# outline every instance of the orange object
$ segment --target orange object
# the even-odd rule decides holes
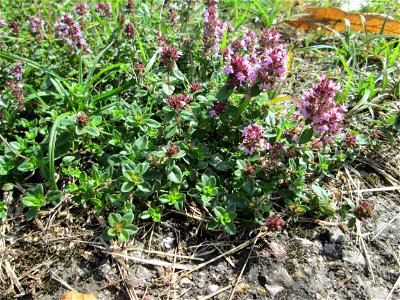
[[[99,300],[92,294],[83,294],[78,292],[72,291],[66,293],[59,299],[62,300]]]
[[[377,33],[400,35],[400,21],[394,19],[389,17],[378,14],[370,14],[348,13],[337,8],[321,8],[314,7],[306,9],[307,16],[294,20],[285,21],[290,25],[296,28],[308,31],[318,29],[322,24],[337,31],[345,31],[346,27],[345,18],[350,24],[350,30],[355,31],[365,31]],[[322,28],[323,32],[332,33],[328,28]]]

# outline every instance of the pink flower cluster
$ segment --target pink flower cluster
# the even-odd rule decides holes
[[[166,67],[169,73],[171,71],[175,63],[182,54],[182,52],[178,50],[174,47],[170,46],[165,46],[161,48],[161,60]]]
[[[236,39],[225,49],[224,54],[225,59],[231,63],[223,68],[223,72],[228,75],[228,79],[227,84],[234,87],[238,87],[247,82],[249,85],[258,84],[260,89],[266,91],[276,87],[277,82],[282,82],[286,77],[286,67],[288,58],[285,47],[279,41],[279,35],[276,30],[267,28],[263,30],[260,38],[252,31],[248,30],[240,39]]]
[[[13,79],[6,81],[6,85],[12,92],[19,105],[19,107],[22,111],[24,108],[24,100],[23,89],[23,85],[20,81],[25,71],[23,67],[18,62],[8,73],[14,77]]]
[[[87,13],[88,5],[85,3],[78,3],[74,8],[76,14],[80,15],[81,16],[85,15]]]
[[[20,25],[16,20],[12,20],[9,24],[8,26],[9,28],[15,36],[18,36],[20,29]]]
[[[202,89],[201,85],[199,83],[195,82],[191,83],[190,83],[189,87],[191,92],[193,93],[200,92]]]
[[[34,16],[31,16],[29,23],[30,23],[31,30],[30,30],[32,34],[38,33],[42,30],[44,25],[44,21],[38,17]]]
[[[168,105],[174,109],[176,111],[178,111],[182,109],[183,108],[183,104],[187,105],[188,104],[192,101],[192,98],[188,95],[184,93],[182,94],[177,96],[173,96],[169,97],[168,101]]]
[[[262,137],[264,128],[258,124],[254,123],[249,125],[245,127],[242,133],[242,135],[244,138],[243,142],[238,146],[245,149],[244,150],[245,154],[248,155],[253,154],[256,150],[270,149],[271,145]]]
[[[268,231],[282,231],[285,225],[285,223],[281,217],[277,216],[270,216],[266,218],[265,222],[265,226]]]
[[[137,33],[133,24],[129,21],[127,21],[125,25],[125,30],[124,30],[126,35],[131,38],[136,36]]]
[[[0,18],[0,28],[2,28],[6,26],[7,24],[5,19]],[[0,15],[1,17],[1,12]]]
[[[204,12],[203,19],[204,23],[203,28],[203,44],[205,51],[205,56],[208,58],[219,54],[220,50],[219,44],[225,32],[226,28],[226,23],[222,22],[218,19],[217,5],[213,5],[206,8]]]
[[[343,128],[344,115],[347,109],[342,105],[336,104],[334,97],[337,90],[339,90],[339,85],[328,79],[323,75],[320,79],[320,83],[308,90],[304,92],[302,101],[300,103],[298,110],[306,119],[312,120],[311,126],[315,131],[325,135],[325,136],[340,133]]]
[[[110,16],[112,11],[111,4],[108,2],[100,2],[95,5],[95,11],[101,15],[102,16]]]
[[[215,117],[222,114],[226,111],[227,103],[222,101],[214,101],[212,105],[212,107],[209,113],[211,117]]]
[[[56,31],[54,35],[56,38],[60,38],[67,42],[71,46],[77,51],[79,51],[79,47],[83,52],[90,53],[91,51],[87,44],[86,40],[82,37],[82,32],[78,23],[73,21],[71,13],[67,13],[62,16],[59,20],[55,22],[54,27]]]
[[[22,111],[24,108],[24,100],[23,89],[23,85],[21,82],[17,82],[14,80],[10,80],[6,82],[6,86],[11,90],[15,98],[19,104],[19,107]]]
[[[22,79],[22,75],[24,74],[25,70],[22,66],[22,65],[18,63],[18,64],[15,65],[8,73],[14,76],[14,79],[18,81]]]

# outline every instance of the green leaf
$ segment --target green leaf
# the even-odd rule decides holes
[[[233,87],[228,86],[224,86],[220,88],[216,96],[216,98],[220,101],[225,101],[229,99],[233,92]]]
[[[33,207],[37,206],[38,202],[36,197],[32,196],[25,196],[27,197],[23,197],[22,200],[21,200],[24,205],[24,206],[29,207]]]
[[[20,165],[19,165],[17,169],[22,172],[27,172],[32,171],[37,168],[36,167],[34,163],[30,162],[25,162]]]
[[[135,187],[135,183],[131,182],[124,182],[121,187],[121,191],[125,193],[129,192]]]
[[[108,235],[112,237],[116,236],[117,233],[116,232],[114,229],[115,228],[109,228],[107,232]]]
[[[118,239],[119,240],[123,242],[128,241],[129,239],[129,234],[127,230],[125,229],[123,230],[117,235]]]
[[[301,135],[298,142],[300,144],[304,144],[310,141],[312,141],[311,140],[313,136],[313,130],[312,128],[308,128],[304,130]]]
[[[217,206],[213,208],[214,213],[217,219],[220,220],[222,217],[226,212],[224,208],[220,206]]]
[[[96,128],[92,126],[88,125],[84,127],[84,131],[90,135],[95,137],[100,136],[100,131]]]
[[[177,129],[178,129],[176,124],[174,124],[167,126],[165,129],[165,139],[170,139],[177,133]]]
[[[170,169],[168,176],[167,174],[167,177],[171,182],[178,183],[178,184],[182,182],[183,176],[182,172],[178,166],[176,165]]]
[[[225,232],[231,235],[237,234],[236,233],[236,228],[234,224],[232,223],[226,223],[224,227]]]
[[[57,190],[58,188],[56,183],[55,168],[55,163],[54,165],[55,158],[56,140],[58,128],[63,120],[64,119],[68,117],[72,113],[67,112],[58,116],[54,122],[50,132],[49,139],[49,165],[50,181],[53,188],[53,189]]]
[[[312,184],[312,188],[316,195],[320,198],[325,201],[329,201],[329,197],[327,193],[324,189],[319,186],[315,184]]]
[[[91,122],[92,126],[96,126],[95,127],[101,124],[102,121],[102,117],[100,116],[95,116],[92,120]]]
[[[215,220],[212,220],[208,222],[206,226],[207,229],[210,230],[217,230],[220,225],[220,223]]]
[[[144,121],[145,125],[146,125],[151,128],[156,129],[160,127],[161,125],[160,123],[152,119],[147,119]]]
[[[145,134],[144,136],[139,137],[134,143],[133,147],[135,151],[143,151],[147,149],[148,143],[148,138]]]
[[[141,212],[139,216],[141,219],[147,219],[151,217],[151,216],[148,210]]]
[[[48,201],[54,205],[58,204],[61,200],[63,193],[62,191],[58,190],[53,190],[48,193],[47,196]]]
[[[351,218],[348,223],[348,228],[353,228],[356,224],[356,218]]]
[[[168,203],[170,202],[170,198],[168,194],[163,194],[165,195],[161,195],[158,200],[162,203]]]
[[[133,213],[130,212],[125,214],[124,215],[122,218],[122,219],[126,220],[127,224],[130,224],[128,225],[132,224],[133,220],[134,220],[134,216]]]
[[[179,211],[182,211],[183,209],[183,201],[178,201],[174,203],[174,207]]]
[[[120,222],[121,218],[121,215],[118,213],[111,213],[108,217],[108,221],[111,226],[112,226],[117,223]]]
[[[255,84],[251,87],[250,96],[253,97],[260,95],[260,94],[264,91],[260,89],[259,84]]]
[[[255,190],[255,185],[254,180],[246,178],[243,184],[243,187],[246,192],[251,196],[254,194]]]
[[[137,233],[138,231],[138,227],[133,225],[129,225],[126,227],[126,231],[127,231],[129,235],[133,235]]]
[[[29,221],[35,218],[40,210],[40,208],[38,207],[33,207],[31,208],[30,208],[26,216],[26,220]]]
[[[175,87],[164,83],[162,86],[162,90],[165,95],[170,96],[172,95],[175,89]]]
[[[155,62],[159,52],[157,51],[156,51],[149,61],[148,64],[147,64],[144,72],[145,74],[149,72],[153,66]]]

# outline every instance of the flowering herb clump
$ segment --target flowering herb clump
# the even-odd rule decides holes
[[[214,101],[212,105],[212,107],[209,113],[209,114],[211,117],[215,117],[222,114],[226,111],[227,103],[222,101]]]
[[[81,15],[79,16],[83,16],[87,13],[88,5],[86,3],[77,3],[79,4],[75,5],[74,9],[76,14]]]
[[[334,176],[335,170],[367,149],[367,141],[377,132],[395,146],[399,121],[398,108],[387,104],[389,93],[396,88],[397,60],[388,57],[388,74],[382,74],[377,66],[365,66],[372,54],[365,51],[376,39],[360,47],[354,47],[354,61],[346,67],[352,68],[363,62],[359,69],[371,72],[356,72],[357,84],[350,78],[340,78],[340,82],[347,82],[346,91],[338,97],[347,101],[347,95],[376,97],[373,113],[381,118],[377,122],[368,111],[369,103],[359,101],[348,104],[353,107],[351,117],[361,111],[369,117],[356,119],[367,124],[346,126],[344,105],[334,102],[340,86],[323,75],[310,90],[295,91],[303,96],[298,100],[294,99],[293,86],[299,87],[301,83],[280,89],[288,75],[294,84],[297,69],[289,69],[291,56],[277,31],[273,28],[259,29],[254,22],[257,18],[270,28],[275,20],[263,21],[272,11],[269,1],[265,1],[266,9],[262,13],[247,1],[235,1],[235,9],[225,1],[210,0],[204,1],[86,1],[78,0],[49,11],[45,1],[8,1],[7,10],[0,17],[0,62],[2,69],[0,76],[0,189],[5,193],[13,194],[17,183],[27,186],[43,183],[39,199],[24,202],[27,211],[38,213],[41,207],[61,203],[52,196],[65,194],[72,203],[94,209],[97,215],[120,213],[111,217],[109,235],[125,240],[135,233],[133,216],[157,222],[171,215],[170,209],[206,215],[206,229],[235,234],[237,225],[253,229],[263,226],[270,231],[281,231],[288,220],[295,222],[300,218],[327,218],[337,214],[363,220],[372,214],[372,205],[363,202],[354,210],[316,184]],[[386,42],[372,52],[393,53],[397,44]],[[344,43],[335,43],[334,55],[347,54],[340,49]],[[0,219],[6,212],[2,207],[9,204],[0,199]],[[338,59],[332,70],[333,75],[344,61]],[[369,149],[362,156],[374,157]],[[333,50],[327,46],[326,53]]]
[[[172,144],[169,144],[166,149],[166,156],[170,158],[177,155],[180,151],[180,147],[176,145]]]
[[[22,79],[22,75],[24,74],[25,70],[22,66],[22,65],[18,63],[9,71],[9,74],[13,76],[15,80],[19,81],[20,80]]]
[[[19,105],[19,109],[22,110],[24,109],[24,100],[23,89],[23,85],[21,82],[17,82],[13,80],[11,80],[6,82],[6,85],[12,92]]]
[[[125,30],[124,30],[126,35],[131,38],[136,36],[136,34],[137,34],[135,29],[133,25],[130,21],[127,21],[125,25]]]
[[[205,9],[203,17],[204,24],[203,27],[203,44],[205,55],[208,58],[217,55],[218,57],[220,51],[220,47],[219,45],[224,34],[226,29],[226,23],[222,22],[218,19],[217,5],[211,5]]]
[[[100,14],[98,15],[105,16],[111,16],[112,8],[111,9],[111,4],[108,2],[100,2],[95,5],[95,11]]]
[[[32,34],[40,33],[43,29],[44,24],[44,20],[41,19],[35,16],[31,16],[30,21],[29,21],[31,29],[30,30]]]
[[[275,29],[264,29],[260,38],[252,31],[248,30],[240,39],[236,39],[226,48],[224,54],[225,58],[230,63],[224,67],[223,72],[228,75],[227,85],[237,88],[246,84],[249,88],[255,84],[263,91],[267,91],[276,88],[277,83],[282,83],[286,77],[288,56],[287,57],[286,49],[279,41],[279,35]]]
[[[183,107],[182,100],[181,96],[170,96],[168,100],[168,105],[174,109],[176,111],[178,111],[182,109]]]
[[[10,22],[8,26],[9,28],[15,36],[18,36],[20,29],[20,25],[17,21],[13,20],[11,21]]]
[[[161,60],[163,64],[164,64],[168,71],[169,72],[171,71],[175,63],[179,58],[182,54],[182,52],[178,50],[174,47],[170,46],[163,46],[161,50]]]
[[[25,70],[20,63],[18,63],[12,68],[8,72],[13,78],[9,80],[6,82],[6,86],[10,89],[14,96],[14,97],[18,104],[19,109],[22,110],[24,109],[24,102],[23,85],[20,81],[25,71]]]
[[[242,136],[244,137],[243,141],[240,145],[240,147],[245,149],[244,150],[245,154],[249,155],[254,153],[255,151],[259,150],[270,149],[270,144],[262,137],[264,128],[261,126],[257,124],[250,124],[243,129]]]
[[[328,79],[323,75],[320,79],[320,83],[308,90],[304,92],[302,101],[300,102],[299,109],[299,113],[303,115],[307,119],[312,121],[311,127],[317,132],[321,134],[324,142],[331,141],[333,135],[341,133],[343,126],[344,115],[346,111],[345,106],[336,104],[334,97],[336,93],[339,89],[339,85]]]
[[[89,53],[91,52],[86,41],[83,37],[81,29],[78,23],[74,21],[71,14],[67,13],[62,16],[59,20],[55,22],[54,26],[55,32],[54,36],[62,39],[76,51],[80,51],[84,52]]]
[[[189,88],[190,88],[190,92],[192,93],[196,93],[202,90],[202,88],[200,84],[195,82],[194,83],[190,83]]]

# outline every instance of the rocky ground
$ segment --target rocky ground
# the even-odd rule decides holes
[[[358,224],[355,229],[349,231],[346,224],[334,220],[314,222],[306,220],[289,227],[279,234],[260,231],[243,233],[232,239],[222,234],[211,235],[203,230],[201,224],[193,217],[175,215],[167,222],[145,227],[136,239],[125,245],[103,245],[98,238],[102,228],[94,226],[98,221],[95,216],[76,212],[72,206],[54,214],[53,224],[28,223],[23,225],[20,230],[5,236],[7,247],[2,249],[2,271],[8,273],[4,265],[9,265],[8,275],[14,274],[10,288],[10,295],[3,295],[3,299],[59,299],[62,294],[70,289],[85,293],[92,293],[99,299],[289,299],[399,299],[400,267],[400,213],[398,192],[394,190],[390,192],[377,191],[346,195],[350,198],[366,199],[375,205],[374,217]],[[13,290],[20,293],[12,296]],[[2,223],[3,231],[7,224]]]

